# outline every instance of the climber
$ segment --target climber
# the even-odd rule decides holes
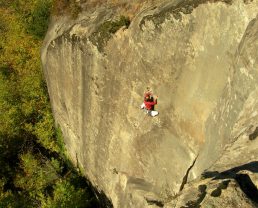
[[[145,98],[149,95],[153,100],[153,94],[151,89],[149,88],[151,87],[147,87],[145,92],[144,93],[144,98]]]
[[[147,87],[145,92],[144,93],[144,101],[145,101],[147,97],[150,97],[150,101],[154,102],[152,101],[154,101],[153,96],[152,90],[150,90],[150,87]],[[144,109],[145,107],[145,106],[144,102],[143,102],[141,106],[141,109]]]
[[[144,109],[145,109],[147,114],[153,117],[158,115],[159,114],[158,111],[156,111],[155,112],[154,107],[157,103],[157,101],[158,95],[157,97],[153,102],[153,96],[151,99],[150,95],[146,95],[145,99],[144,100],[144,105],[145,105]]]

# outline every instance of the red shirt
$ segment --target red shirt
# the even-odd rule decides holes
[[[152,102],[148,101],[144,101],[144,102],[146,109],[151,110],[155,107],[153,106],[157,104],[157,99],[154,99],[156,100]]]

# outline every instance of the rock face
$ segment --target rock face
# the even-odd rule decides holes
[[[114,7],[103,5],[91,10],[84,9],[76,20],[61,17],[51,23],[42,52],[42,61],[50,95],[54,115],[63,132],[67,149],[71,158],[83,171],[90,181],[110,198],[114,207],[201,207],[255,207],[258,199],[258,160],[258,87],[258,5],[258,1],[194,1],[176,0],[152,3],[145,2],[137,14],[132,18],[130,23],[117,12]],[[140,108],[146,86],[150,86],[159,97],[156,108],[160,114],[153,118],[146,115]]]

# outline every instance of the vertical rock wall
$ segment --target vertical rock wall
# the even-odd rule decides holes
[[[100,7],[93,13],[85,11],[75,20],[60,19],[51,25],[42,50],[42,59],[55,119],[62,129],[69,154],[74,161],[79,163],[85,174],[99,190],[103,190],[112,201],[115,207],[146,207],[152,202],[157,205],[162,201],[167,201],[178,192],[188,169],[196,158],[196,162],[188,177],[194,179],[215,162],[223,152],[224,146],[236,140],[238,121],[244,113],[243,108],[247,105],[246,100],[250,100],[257,86],[256,17],[258,9],[258,1],[247,3],[237,0],[229,3],[221,2],[214,3],[193,1],[189,3],[182,1],[172,1],[142,10],[133,18],[129,28],[121,27],[115,34],[107,35],[103,30],[104,26],[117,19],[112,8]],[[159,97],[157,108],[160,114],[154,118],[146,116],[139,107],[143,99],[143,90],[149,85]]]

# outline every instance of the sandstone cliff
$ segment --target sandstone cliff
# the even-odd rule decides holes
[[[54,115],[63,132],[67,149],[72,160],[80,166],[89,180],[109,197],[114,207],[214,207],[257,207],[258,138],[258,68],[258,1],[220,1],[175,0],[171,1],[146,1],[139,6],[139,1],[133,1],[138,6],[134,14],[129,13],[130,21],[120,16],[127,13],[114,4],[102,4],[89,9],[81,2],[82,11],[76,20],[72,20],[68,17],[60,17],[52,21],[42,51],[42,60],[51,100]],[[143,99],[143,91],[149,85],[159,97],[157,108],[159,116],[152,118],[144,114],[139,107]]]

